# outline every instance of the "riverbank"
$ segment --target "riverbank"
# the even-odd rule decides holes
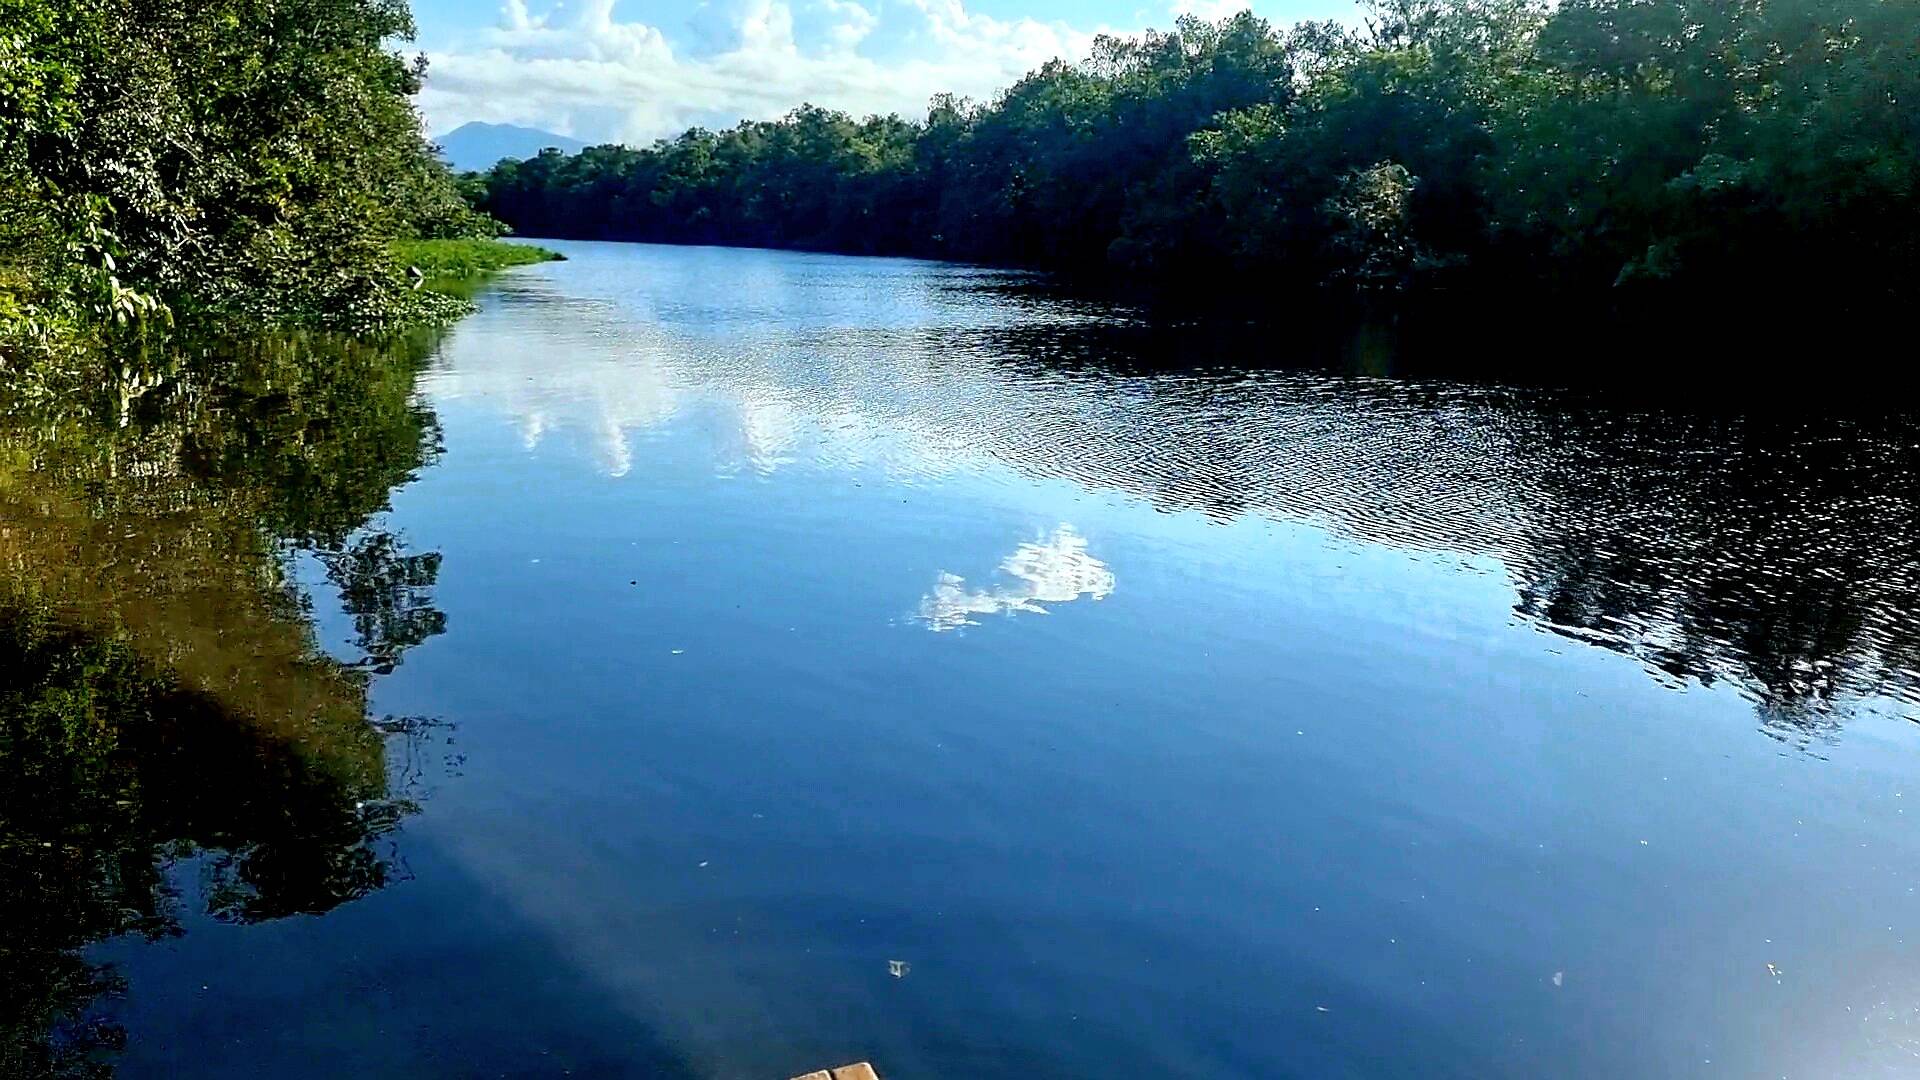
[[[387,290],[399,299],[363,319],[353,310],[335,316],[295,311],[176,310],[158,304],[143,317],[125,321],[58,320],[26,325],[23,332],[0,333],[0,400],[30,400],[54,393],[86,392],[142,379],[171,362],[168,358],[197,351],[196,343],[262,334],[271,336],[312,332],[380,341],[440,329],[472,312],[471,295],[483,280],[509,268],[565,259],[560,253],[528,243],[472,237],[391,241],[385,248]]]
[[[1699,22],[1671,3],[1543,5],[1435,0],[1373,12],[1362,31],[1328,23],[1280,28],[1247,12],[1214,23],[1187,15],[1168,31],[1107,40],[1086,62],[1048,62],[985,103],[938,95],[922,119],[855,115],[810,105],[722,130],[694,128],[644,147],[609,145],[500,163],[461,182],[477,208],[524,234],[926,257],[1051,271],[1223,297],[1252,310],[1288,295],[1348,296],[1388,309],[1470,293],[1494,299],[1498,317],[1539,298],[1634,310],[1731,304],[1744,313],[1784,304],[1828,312],[1909,301],[1920,264],[1920,219],[1910,194],[1920,182],[1910,103],[1920,92],[1907,46],[1917,31],[1913,7],[1880,0],[1734,7]]]
[[[507,230],[471,207],[425,133],[415,102],[423,70],[393,46],[410,38],[414,27],[405,3],[327,3],[298,18],[274,4],[156,19],[135,4],[25,1],[0,14],[0,354],[9,378],[50,370],[88,378],[99,358],[141,357],[171,349],[184,337],[270,333],[287,328],[377,336],[450,320],[467,311],[464,302],[420,288],[390,246],[432,238],[483,245]],[[287,19],[323,30],[293,33]]]
[[[517,266],[564,260],[564,256],[554,251],[531,244],[491,239],[462,238],[395,241],[391,248],[398,262],[430,281],[452,279],[472,279]]]

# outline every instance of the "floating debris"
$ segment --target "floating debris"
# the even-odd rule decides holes
[[[895,978],[903,978],[910,972],[910,964],[902,960],[888,960],[888,973]]]
[[[879,1080],[878,1075],[868,1062],[860,1062],[830,1070],[820,1070],[793,1078],[793,1080]]]
[[[1563,986],[1564,980],[1564,971],[1555,971],[1551,978],[1552,984],[1557,988]]]

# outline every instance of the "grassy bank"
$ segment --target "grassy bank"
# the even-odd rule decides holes
[[[395,241],[392,248],[399,263],[419,270],[428,279],[463,279],[516,266],[564,259],[560,254],[536,246],[486,239],[463,238]]]

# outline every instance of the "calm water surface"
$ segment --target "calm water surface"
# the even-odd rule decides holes
[[[480,312],[413,357],[238,381],[182,375],[134,400],[104,434],[11,436],[0,523],[18,662],[34,678],[106,640],[170,679],[163,734],[121,733],[131,755],[71,781],[9,752],[10,873],[36,875],[0,957],[44,996],[9,1006],[19,1062],[81,1052],[127,1076],[589,1076],[775,1078],[864,1057],[888,1078],[1898,1076],[1920,1074],[1920,788],[1920,425],[1896,416],[1791,419],[1724,408],[1664,413],[1606,397],[1303,368],[1283,337],[1220,347],[974,268],[797,254],[576,244],[566,262],[509,273],[480,296]]]

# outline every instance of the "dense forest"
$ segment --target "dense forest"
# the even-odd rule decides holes
[[[780,120],[689,132],[642,149],[614,145],[502,164],[462,181],[481,207],[525,234],[920,255],[1098,273],[1141,282],[1238,283],[1261,290],[1316,284],[1369,293],[1489,286],[1600,296],[1790,293],[1817,287],[1857,299],[1893,299],[1914,285],[1920,239],[1920,4],[1896,0],[1380,0],[1354,26],[1310,22],[1282,31],[1247,13],[1213,24],[1187,16],[1170,32],[1100,40],[1082,63],[1049,62],[987,104],[938,97],[923,121],[848,115],[805,105]]]
[[[0,360],[33,360],[149,333],[182,320],[294,322],[362,330],[447,314],[457,303],[413,288],[391,242],[404,239],[494,235],[498,226],[470,209],[424,136],[412,101],[424,69],[392,48],[413,31],[403,0],[0,0]]]

